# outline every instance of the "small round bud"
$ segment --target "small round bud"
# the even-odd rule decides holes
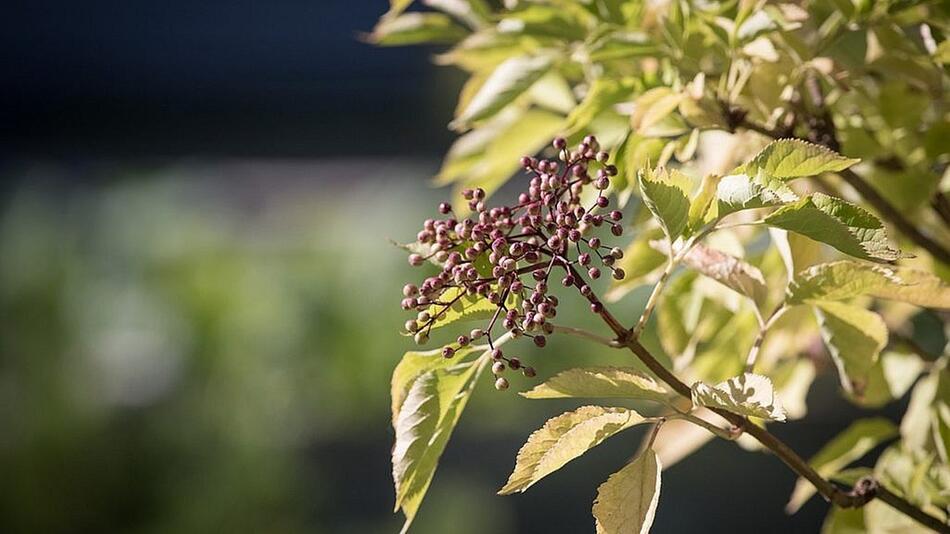
[[[595,249],[600,247],[601,243],[601,242],[600,238],[594,237],[589,240],[589,245],[590,247]]]
[[[562,279],[562,283],[565,287],[569,287],[575,283],[575,279],[573,275],[569,274]]]
[[[592,293],[592,289],[589,285],[585,284],[581,286],[580,291],[583,296],[588,296]]]
[[[593,302],[595,303],[591,303],[590,308],[592,312],[597,313],[601,313],[603,310],[603,305],[599,302]]]
[[[618,169],[613,165],[606,165],[604,169],[609,176],[613,176],[617,175],[618,171]]]
[[[418,292],[418,287],[413,284],[406,284],[403,288],[403,295],[406,297],[410,297],[415,296]]]
[[[611,227],[611,233],[615,236],[621,236],[623,233],[623,228],[621,225],[617,224],[613,224]]]
[[[419,254],[409,254],[408,261],[411,266],[421,266],[424,261],[423,257]]]
[[[601,151],[597,153],[596,158],[598,162],[605,163],[609,160],[609,155],[606,151]]]
[[[506,369],[505,363],[501,361],[497,361],[493,363],[491,370],[493,374],[498,375],[502,374]]]
[[[415,343],[419,345],[423,345],[427,343],[429,338],[427,334],[423,332],[419,332],[415,334],[414,339]]]
[[[567,144],[565,139],[561,137],[558,137],[554,139],[552,144],[554,148],[558,150],[562,150],[566,148]]]
[[[442,349],[442,356],[447,359],[448,359],[452,358],[455,354],[455,349],[449,346],[447,346]]]
[[[484,331],[481,329],[473,329],[470,333],[470,339],[473,340],[477,340],[481,338],[484,334]]]
[[[613,210],[610,214],[611,219],[615,221],[618,221],[622,219],[623,215],[621,211],[617,210]]]
[[[609,199],[605,196],[599,196],[596,200],[596,205],[601,208],[606,208],[609,204]],[[595,224],[597,224],[596,221],[595,219]]]
[[[443,202],[439,204],[438,211],[442,214],[447,214],[451,212],[452,210],[451,205],[447,203]]]
[[[523,156],[520,161],[522,167],[528,169],[532,168],[535,164],[534,158],[533,158],[529,156]]]
[[[592,267],[588,270],[588,274],[591,279],[597,279],[601,276],[601,272],[599,268],[595,267]]]
[[[464,335],[460,335],[457,339],[457,343],[462,347],[464,347],[468,345],[470,341],[468,337]]]
[[[539,347],[544,347],[546,344],[546,339],[544,336],[540,335],[536,335],[533,340],[535,345]]]
[[[608,177],[602,177],[597,179],[594,183],[595,188],[599,190],[604,190],[608,188],[610,183]]]
[[[529,366],[522,368],[522,374],[526,377],[531,378],[536,376],[536,372],[534,368]]]
[[[521,363],[519,359],[515,357],[513,357],[509,359],[509,366],[512,370],[516,370],[520,368],[521,368]]]
[[[415,320],[408,320],[405,324],[405,330],[411,333],[415,333],[418,330],[419,326]]]
[[[510,385],[507,379],[503,377],[499,377],[495,382],[495,388],[500,391],[508,389]]]
[[[503,353],[500,349],[496,348],[491,351],[491,355],[492,359],[497,360],[501,360],[503,357]]]
[[[612,257],[618,260],[622,258],[623,258],[623,251],[619,247],[615,247],[611,249],[610,254]]]
[[[590,264],[592,260],[591,255],[587,253],[583,253],[578,256],[578,261],[581,265],[586,266]]]
[[[613,278],[617,280],[622,280],[625,276],[625,272],[622,268],[618,268],[613,270]]]

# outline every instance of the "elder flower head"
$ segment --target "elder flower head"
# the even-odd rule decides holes
[[[572,151],[562,137],[552,141],[559,158],[548,160],[524,156],[520,164],[531,176],[526,190],[519,195],[516,204],[489,208],[486,204],[486,192],[479,188],[462,191],[472,213],[466,217],[455,217],[449,204],[441,203],[437,209],[443,218],[427,219],[417,235],[416,248],[427,252],[410,254],[408,262],[416,267],[428,262],[440,265],[441,271],[417,284],[407,283],[403,289],[402,309],[416,312],[416,317],[407,321],[405,327],[419,345],[425,343],[433,326],[466,296],[483,298],[496,306],[493,316],[484,328],[472,330],[469,336],[459,335],[456,344],[443,347],[443,357],[452,358],[457,349],[485,336],[496,362],[492,369],[499,378],[495,383],[498,389],[508,388],[508,381],[500,376],[506,369],[521,370],[525,376],[534,376],[534,369],[522,365],[519,359],[505,355],[493,345],[497,325],[515,337],[529,337],[540,348],[554,329],[550,320],[556,317],[559,299],[550,292],[553,285],[574,286],[590,301],[592,311],[599,313],[602,307],[585,279],[598,279],[603,271],[593,263],[599,263],[617,279],[624,278],[624,271],[613,266],[623,251],[603,244],[595,234],[601,227],[609,227],[612,236],[620,236],[623,232],[621,211],[609,209],[610,201],[605,193],[618,170],[607,162],[610,154],[600,150],[596,139],[589,135]],[[591,186],[598,192],[586,206],[582,199],[582,192]]]

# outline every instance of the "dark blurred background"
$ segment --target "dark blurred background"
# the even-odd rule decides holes
[[[443,194],[427,183],[452,138],[446,127],[462,77],[430,65],[431,48],[376,49],[359,41],[387,6],[384,1],[112,2],[31,1],[6,5],[0,21],[0,512],[0,532],[395,532],[402,518],[392,515],[388,374],[410,343],[396,333],[405,318],[398,308],[400,287],[413,274],[386,238],[409,240],[417,223]],[[415,532],[591,532],[590,506],[598,484],[635,452],[642,430],[618,436],[519,497],[496,497],[523,440],[548,417],[573,404],[524,401],[481,384],[455,435],[416,523]],[[816,498],[792,518],[782,512],[795,478],[776,459],[715,442],[666,472],[655,532],[815,532],[827,507]],[[775,431],[807,457],[859,412],[840,399],[833,375],[824,374],[809,396],[809,422],[783,425]],[[616,358],[566,341],[537,360],[541,377],[576,362]],[[623,305],[632,314],[644,299],[637,293]]]

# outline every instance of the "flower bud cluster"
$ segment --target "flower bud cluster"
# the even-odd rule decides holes
[[[494,329],[499,325],[513,336],[531,338],[536,346],[543,348],[554,329],[551,320],[556,317],[559,300],[551,291],[553,285],[574,286],[590,301],[592,312],[600,313],[603,308],[587,282],[608,271],[616,279],[624,279],[624,271],[613,264],[622,257],[621,249],[604,245],[596,233],[605,226],[615,236],[623,235],[622,212],[610,208],[610,200],[605,194],[618,170],[608,163],[609,153],[600,150],[597,139],[590,135],[572,151],[563,138],[554,139],[553,146],[558,155],[557,159],[521,158],[521,165],[531,176],[527,189],[519,195],[516,204],[488,208],[484,189],[467,189],[462,193],[472,213],[464,218],[454,216],[450,205],[442,202],[437,209],[443,218],[427,219],[417,237],[416,248],[427,252],[409,255],[409,264],[418,266],[430,261],[442,266],[440,272],[423,280],[421,284],[407,284],[403,289],[402,309],[417,312],[416,318],[406,322],[405,328],[420,345],[428,340],[431,328],[452,309],[464,303],[462,299],[483,298],[496,306],[493,316],[484,328],[458,336],[456,343],[443,347],[443,356],[451,359],[459,348],[485,336],[490,348],[497,389],[506,389],[509,384],[503,375],[508,369],[520,371],[526,376],[534,376],[534,369],[523,365],[518,358],[507,356],[494,346]],[[598,192],[589,205],[584,205],[581,194],[591,186]]]

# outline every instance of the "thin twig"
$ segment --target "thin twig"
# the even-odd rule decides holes
[[[567,326],[557,325],[553,325],[555,333],[561,333],[580,337],[591,340],[603,345],[613,348],[623,348],[623,345],[619,344],[616,340],[606,338],[585,330]]]
[[[768,331],[789,308],[783,304],[776,308],[766,321],[761,325],[758,333],[748,354],[746,361],[746,371],[750,373],[753,369],[757,360],[757,357]]]

